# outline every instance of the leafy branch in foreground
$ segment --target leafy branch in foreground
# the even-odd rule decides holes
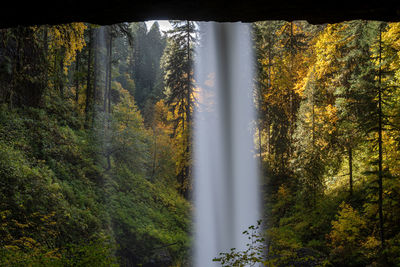
[[[249,243],[246,244],[246,249],[242,251],[237,251],[236,248],[231,248],[230,252],[219,253],[220,257],[212,259],[216,262],[220,262],[223,267],[238,266],[236,267],[247,266],[254,266],[258,263],[263,263],[264,261],[263,253],[265,250],[264,238],[260,232],[261,220],[258,220],[256,226],[252,225],[247,230],[242,233],[248,237]]]

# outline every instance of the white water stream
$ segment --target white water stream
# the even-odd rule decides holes
[[[232,248],[239,250],[245,249],[248,239],[241,233],[251,225],[256,225],[259,215],[259,193],[258,168],[253,150],[254,146],[252,124],[255,119],[255,112],[252,98],[253,78],[253,60],[250,25],[241,23],[219,23],[208,22],[200,24],[200,44],[197,50],[197,56],[198,60],[195,66],[195,78],[198,91],[198,106],[195,111],[194,146],[194,192],[195,210],[194,214],[195,226],[194,267],[219,266],[211,260],[221,252],[227,252]]]

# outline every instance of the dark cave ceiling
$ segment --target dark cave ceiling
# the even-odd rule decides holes
[[[1,9],[0,24],[2,28],[20,25],[51,24],[58,24],[72,22],[88,22],[103,25],[124,22],[144,21],[154,19],[173,19],[207,21],[239,21],[250,22],[262,20],[306,20],[311,23],[318,24],[337,22],[356,19],[362,19],[392,21],[400,21],[400,1],[392,3],[381,1],[358,3],[347,1],[292,1],[232,0],[228,1],[224,0],[191,1],[185,0],[148,0],[144,1],[126,0],[117,0],[105,2],[90,0],[67,0],[50,2],[44,1],[8,1]]]

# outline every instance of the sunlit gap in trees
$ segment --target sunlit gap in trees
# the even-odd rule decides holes
[[[151,29],[151,28],[155,22],[157,22],[159,26],[161,32],[165,32],[174,29],[168,20],[148,20],[150,21],[146,21],[145,23],[147,27],[147,29]]]
[[[252,84],[253,76],[253,58],[250,25],[241,23],[200,23],[200,38],[195,65],[195,77],[197,87],[198,103],[195,111],[194,132],[194,171],[195,239],[194,266],[219,266],[211,261],[221,252],[228,251],[232,248],[242,250],[246,249],[247,237],[240,234],[250,225],[255,225],[259,215],[259,191],[257,165],[253,152],[254,148],[252,128],[255,114],[253,104]]]

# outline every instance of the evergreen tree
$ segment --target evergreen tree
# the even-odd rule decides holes
[[[135,82],[137,88],[134,94],[136,100],[139,108],[144,116],[146,122],[150,119],[148,118],[152,113],[151,108],[156,102],[162,98],[163,90],[162,74],[160,67],[160,62],[166,43],[165,36],[161,35],[158,22],[154,22],[149,31],[148,31],[145,23],[138,23],[133,25],[133,44],[132,73],[132,78]]]
[[[180,184],[180,192],[187,197],[190,189],[189,180],[191,173],[191,137],[192,115],[194,100],[193,66],[194,58],[194,44],[196,41],[196,26],[194,22],[188,21],[171,21],[173,29],[167,32],[169,36],[169,40],[163,56],[162,65],[164,72],[164,79],[167,101],[173,115],[174,125],[174,134],[175,138],[181,145],[180,150],[178,153],[179,157],[177,169],[177,178]]]

